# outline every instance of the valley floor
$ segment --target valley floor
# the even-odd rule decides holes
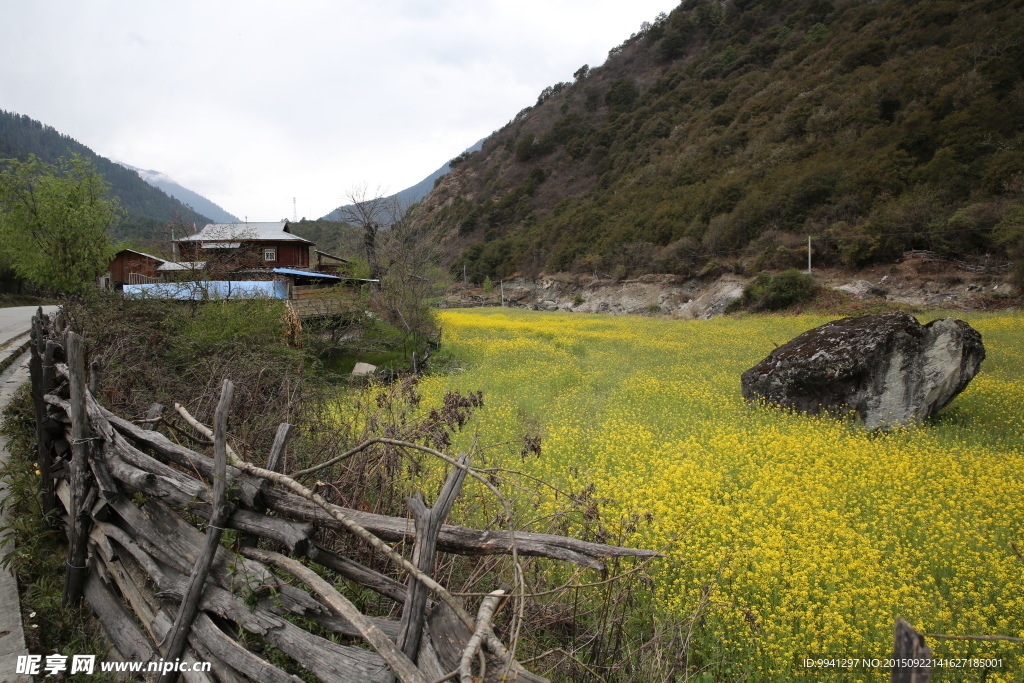
[[[483,450],[475,464],[513,468],[541,478],[583,500],[572,520],[574,533],[600,533],[631,546],[664,550],[669,557],[650,573],[653,587],[634,610],[634,626],[653,618],[693,629],[686,657],[694,672],[709,671],[710,680],[791,680],[799,657],[833,655],[883,658],[891,654],[893,621],[901,615],[923,633],[1024,637],[1024,573],[1010,544],[1024,545],[1020,521],[1024,516],[1024,382],[1024,313],[970,313],[962,315],[983,335],[988,355],[977,378],[951,405],[923,426],[882,435],[867,433],[853,421],[809,417],[745,403],[740,393],[740,374],[786,340],[828,320],[829,316],[728,316],[706,321],[498,309],[443,311],[444,345],[462,364],[462,372],[423,379],[425,404],[436,402],[446,389],[484,392],[485,407],[477,412],[456,448],[497,443],[512,444]],[[1024,665],[1017,643],[929,640],[937,656],[1001,657],[1003,666],[970,674],[991,681],[1020,680]],[[541,435],[541,455],[522,455],[523,433]],[[880,672],[850,671],[827,680],[878,680]],[[543,529],[546,507],[541,501],[531,515]]]

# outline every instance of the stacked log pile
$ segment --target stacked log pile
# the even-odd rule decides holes
[[[212,442],[213,458],[174,442],[155,429],[164,408],[155,404],[140,425],[114,415],[97,402],[98,365],[87,380],[81,339],[56,315],[52,321],[40,310],[33,322],[31,368],[44,507],[64,523],[70,538],[63,598],[68,605],[84,598],[98,616],[120,659],[141,662],[210,662],[209,671],[180,671],[187,682],[300,681],[271,662],[268,652],[279,651],[321,680],[423,683],[451,680],[546,680],[523,669],[496,635],[490,621],[505,602],[523,599],[518,557],[546,557],[600,569],[605,558],[657,556],[656,552],[608,546],[550,534],[472,529],[443,523],[467,476],[476,477],[500,496],[463,455],[458,460],[414,444],[394,443],[431,452],[452,465],[443,489],[430,509],[419,496],[409,499],[410,519],[373,514],[331,504],[277,468],[292,428],[283,424],[263,467],[241,460],[228,443],[226,422],[234,388],[225,380],[211,430],[178,405],[175,411],[203,438]],[[432,576],[437,552],[470,555],[511,554],[518,572],[515,590],[503,585],[483,600],[475,617]],[[316,530],[326,528],[356,535],[406,572],[405,584],[316,543]],[[401,620],[363,614],[315,570],[317,565],[402,605]],[[309,624],[317,633],[361,639],[363,647],[336,643],[296,623]],[[387,544],[398,540],[412,544],[411,561]],[[223,531],[237,531],[234,551],[220,542]],[[160,681],[176,680],[178,672],[160,664]]]

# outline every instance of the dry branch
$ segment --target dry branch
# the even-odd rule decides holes
[[[478,613],[475,629],[462,655],[459,666],[460,683],[474,683],[471,668],[472,660],[477,654],[485,640],[486,635],[491,628],[491,619],[501,599],[505,594],[504,590],[499,589],[494,591],[482,600]],[[484,680],[486,673],[485,659],[481,658],[480,680]]]

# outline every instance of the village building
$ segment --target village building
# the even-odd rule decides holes
[[[110,264],[101,284],[105,288],[119,288],[126,284],[144,284],[158,281],[160,268],[170,262],[159,257],[130,249],[122,249],[114,257]]]
[[[205,262],[207,270],[214,276],[219,271],[237,271],[244,268],[288,268],[308,269],[310,264],[310,247],[316,247],[314,243],[292,233],[288,221],[274,222],[249,222],[209,224],[196,234],[174,241],[176,260],[190,262]]]
[[[209,224],[200,231],[173,242],[175,260],[170,261],[132,250],[122,250],[111,264],[106,286],[123,290],[125,296],[196,300],[264,297],[288,300],[290,308],[303,318],[337,315],[354,309],[360,287],[377,285],[377,281],[348,277],[350,262],[343,258],[317,250],[314,243],[291,232],[287,220],[276,222]],[[311,257],[316,261],[310,268]]]

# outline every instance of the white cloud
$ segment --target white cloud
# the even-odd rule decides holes
[[[369,3],[352,0],[291,3],[190,0],[159,5],[126,1],[82,2],[0,0],[7,35],[0,45],[0,107],[36,118],[104,154],[144,169],[157,169],[242,217],[271,220],[290,215],[294,195],[301,215],[320,216],[339,204],[345,189],[364,180],[397,191],[418,181],[466,147],[503,125],[546,86],[567,79],[582,63],[600,64],[610,49],[659,12],[672,10],[672,0],[637,0],[633,2],[562,0],[537,1],[387,0]]]

